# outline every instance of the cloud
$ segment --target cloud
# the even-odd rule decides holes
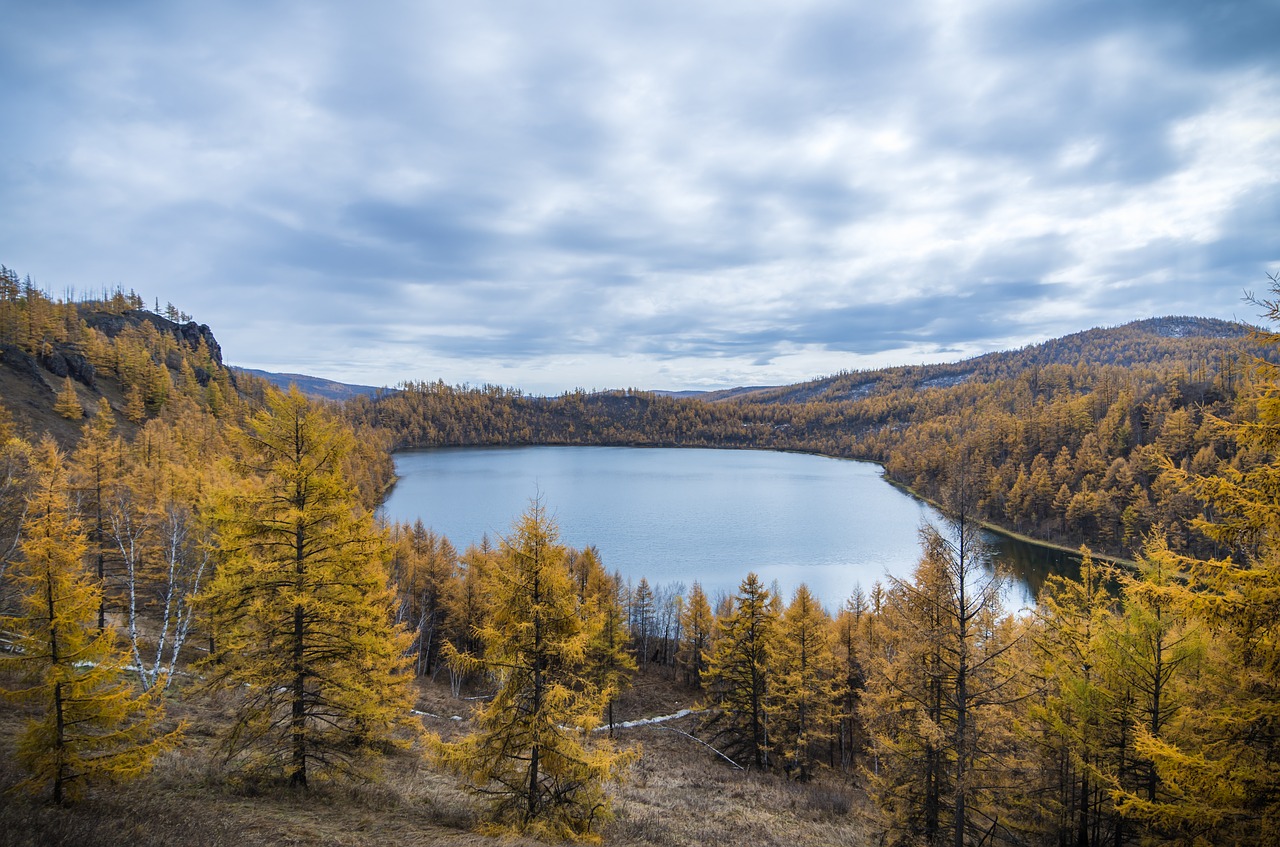
[[[373,9],[285,0],[197,7],[150,3],[32,3],[13,10],[0,37],[0,105],[14,130],[0,137],[0,260],[57,292],[119,283],[192,312],[215,327],[230,361],[387,385],[405,378],[527,379],[532,390],[666,381],[651,387],[796,380],[846,367],[951,358],[1171,310],[1230,317],[1280,258],[1280,62],[1268,37],[1280,24],[1274,3],[1100,2],[1049,4],[900,2],[884,8],[829,2],[651,3],[620,9],[593,3],[387,3]]]

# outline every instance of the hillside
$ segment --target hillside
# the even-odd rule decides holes
[[[376,395],[389,389],[364,385],[344,383],[319,377],[293,373],[278,373],[250,368],[232,367],[233,372],[244,373],[263,380],[283,390],[287,390],[291,385],[295,385],[304,394],[320,399],[335,401],[344,401],[356,396]]]
[[[35,290],[24,292],[20,305],[11,300],[0,304],[0,393],[18,431],[34,439],[48,432],[64,448],[79,438],[84,417],[92,414],[103,399],[120,417],[123,430],[130,434],[148,419],[182,401],[213,410],[238,402],[244,391],[260,392],[260,383],[239,378],[224,366],[220,347],[210,327],[190,321],[179,322],[143,309],[141,298],[118,291],[110,298],[72,303],[54,302]],[[81,413],[57,411],[57,400],[69,387],[73,390]]]
[[[1136,321],[1116,327],[1091,329],[1013,351],[995,352],[954,363],[896,367],[844,373],[787,386],[772,388],[736,389],[706,399],[768,404],[854,401],[903,389],[922,390],[953,387],[968,382],[990,383],[1012,379],[1051,366],[1086,366],[1174,370],[1184,368],[1189,382],[1212,367],[1222,367],[1224,355],[1233,362],[1257,329],[1241,323],[1198,317],[1165,317]]]
[[[495,444],[581,444],[726,447],[799,450],[881,462],[891,479],[937,501],[946,497],[959,456],[973,503],[985,521],[1044,540],[1075,546],[1086,542],[1100,551],[1127,557],[1153,527],[1166,524],[1178,549],[1198,545],[1188,526],[1193,504],[1172,495],[1161,457],[1204,473],[1235,460],[1230,447],[1204,424],[1213,416],[1234,419],[1236,397],[1256,359],[1271,355],[1247,325],[1186,317],[1155,319],[1084,332],[1018,350],[952,363],[848,372],[795,385],[679,398],[640,391],[572,392],[550,399],[496,387],[464,388],[435,383],[406,384],[395,396],[353,398],[346,406],[352,420],[387,431],[398,448]]]

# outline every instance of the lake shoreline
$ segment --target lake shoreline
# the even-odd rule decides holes
[[[732,593],[748,571],[756,571],[766,583],[775,578],[787,594],[803,581],[835,609],[860,585],[865,591],[878,580],[909,577],[920,557],[918,527],[941,516],[932,504],[888,480],[880,463],[808,451],[698,447],[636,449],[628,445],[592,445],[598,452],[571,445],[456,445],[395,451],[398,482],[381,509],[388,520],[421,521],[462,548],[484,536],[495,540],[527,505],[530,492],[549,493],[566,545],[598,545],[606,558],[605,566],[654,585],[699,580],[707,591]],[[1046,573],[1061,569],[1059,550],[1036,546],[1029,552],[997,544],[996,556],[1007,563],[1024,598],[1033,598]]]

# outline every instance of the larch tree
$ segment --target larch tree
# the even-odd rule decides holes
[[[868,674],[863,706],[870,741],[866,767],[868,789],[882,815],[885,830],[936,844],[943,835],[945,796],[952,790],[948,738],[955,723],[947,709],[946,690],[952,681],[944,663],[945,622],[951,612],[952,598],[945,563],[935,550],[927,547],[909,582],[895,579],[881,596],[874,647],[867,652]]]
[[[106,490],[105,502],[95,511],[100,521],[105,511],[105,534],[120,565],[117,581],[122,588],[125,631],[133,656],[133,665],[144,688],[160,685],[168,688],[195,618],[195,602],[203,580],[212,567],[207,523],[201,511],[201,486],[216,471],[200,465],[197,459],[185,456],[183,446],[166,424],[158,419],[150,421],[122,457],[125,463],[119,480]]]
[[[640,666],[646,666],[651,660],[650,649],[655,627],[655,595],[647,579],[642,576],[631,595],[630,628],[635,651]]]
[[[95,416],[83,426],[81,437],[71,458],[71,471],[74,486],[81,502],[81,513],[86,516],[90,558],[99,582],[103,589],[103,598],[98,611],[98,627],[103,628],[106,624],[106,615],[108,576],[108,563],[114,561],[111,541],[108,537],[108,505],[115,487],[119,482],[124,459],[123,443],[115,431],[115,415],[105,397],[99,401]]]
[[[701,687],[707,667],[709,650],[714,629],[715,621],[707,596],[698,581],[694,581],[688,598],[681,612],[682,618],[681,623],[682,637],[677,659],[687,684]]]
[[[479,545],[470,545],[459,559],[459,576],[451,584],[451,589],[447,597],[446,639],[452,652],[478,656],[482,654],[483,646],[476,634],[481,628],[488,606],[488,598],[484,595],[485,576],[496,554],[486,536]],[[451,690],[455,697],[460,696],[462,684],[469,675],[457,662],[444,662],[449,674]]]
[[[410,527],[398,529],[400,553],[396,558],[392,573],[400,595],[398,616],[414,635],[410,650],[415,656],[415,673],[420,676],[434,674],[448,610],[448,597],[458,576],[458,558],[456,550],[447,538],[426,527],[420,519]]]
[[[1160,535],[1151,536],[1138,559],[1138,575],[1121,575],[1123,604],[1110,633],[1113,712],[1142,727],[1143,736],[1156,743],[1164,738],[1196,683],[1203,651],[1199,627],[1188,627],[1175,603],[1182,588],[1175,580],[1180,572],[1176,558]],[[1121,809],[1126,796],[1141,795],[1149,803],[1156,803],[1165,797],[1160,774],[1152,761],[1137,759],[1130,752],[1133,732],[1125,733],[1120,757],[1112,765],[1112,783],[1120,787]]]
[[[397,743],[396,728],[408,729],[412,676],[406,657],[409,635],[393,625],[394,601],[386,568],[389,543],[342,474],[342,462],[353,436],[337,419],[292,388],[287,395],[269,389],[266,408],[255,416],[244,439],[243,477],[222,493],[215,508],[221,562],[204,598],[216,633],[216,649],[201,666],[210,683],[240,694],[236,720],[228,741],[228,753],[250,770],[270,771],[282,766],[290,785],[305,788],[313,770],[360,774],[387,745]]]
[[[1000,825],[989,788],[998,782],[993,772],[1001,766],[993,748],[1001,708],[1019,696],[1012,686],[1014,675],[1003,658],[1015,642],[1007,623],[1001,621],[1001,579],[988,569],[987,554],[979,529],[961,503],[946,519],[947,533],[931,525],[922,529],[923,557],[912,581],[894,580],[890,598],[891,633],[886,631],[875,660],[866,703],[874,733],[871,789],[888,811],[891,825],[915,831],[931,844],[947,833],[956,847]]]
[[[776,759],[790,776],[800,781],[812,779],[821,755],[834,737],[841,715],[842,681],[831,641],[832,621],[803,583],[797,589],[790,604],[782,615],[772,657],[772,680],[770,706],[773,717],[771,731]]]
[[[1123,753],[1117,755],[1112,742],[1114,729],[1127,729],[1129,721],[1123,712],[1125,702],[1109,684],[1110,651],[1108,647],[1114,633],[1114,600],[1107,586],[1114,574],[1083,550],[1079,580],[1051,574],[1042,589],[1036,611],[1034,646],[1027,672],[1041,687],[1025,709],[1024,733],[1041,761],[1035,772],[1045,778],[1036,785],[1034,807],[1023,812],[1042,831],[1057,835],[1060,840],[1084,847],[1115,836],[1117,824],[1110,801],[1108,775],[1122,769]]]
[[[558,542],[558,530],[539,501],[534,502],[501,544],[497,555],[486,569],[484,587],[491,606],[478,636],[483,646],[483,656],[460,654],[446,646],[449,661],[472,672],[485,671],[498,681],[497,693],[473,717],[478,731],[462,740],[438,746],[441,762],[461,776],[469,790],[490,801],[489,816],[496,827],[569,838],[591,837],[594,829],[611,815],[605,784],[616,777],[630,756],[616,752],[609,741],[591,732],[600,722],[607,695],[592,679],[587,662],[591,637],[566,563],[567,549]]]
[[[704,726],[713,732],[713,740],[740,764],[744,762],[763,768],[770,764],[770,745],[768,703],[770,694],[770,667],[777,626],[777,620],[769,591],[762,586],[756,573],[749,573],[732,600],[732,610],[717,620],[717,635],[704,678],[709,707]]]
[[[38,447],[35,463],[38,478],[29,499],[20,558],[10,574],[21,595],[21,608],[16,616],[0,619],[0,626],[16,634],[13,653],[0,658],[0,667],[16,671],[19,687],[4,691],[5,698],[38,703],[43,714],[27,723],[19,735],[17,759],[31,774],[21,785],[38,793],[48,788],[55,804],[80,798],[89,783],[127,780],[149,771],[157,754],[176,745],[182,727],[161,734],[162,709],[155,697],[137,694],[125,675],[126,657],[116,648],[114,630],[95,626],[101,586],[82,566],[86,543],[82,527],[72,510],[68,494],[68,472],[62,455],[48,439]]]
[[[586,590],[582,611],[588,633],[587,656],[588,675],[606,699],[606,723],[612,735],[614,728],[614,705],[617,695],[628,686],[637,667],[635,659],[629,650],[625,613],[624,584],[619,576],[607,574],[593,550],[589,547],[581,556],[588,561],[587,573]]]
[[[1253,389],[1242,398],[1238,421],[1210,420],[1210,425],[1237,448],[1238,462],[1211,475],[1197,474],[1166,461],[1166,474],[1205,505],[1204,515],[1194,527],[1228,554],[1222,558],[1202,559],[1160,551],[1161,564],[1177,574],[1157,590],[1143,589],[1148,601],[1156,599],[1202,632],[1205,653],[1193,686],[1183,688],[1181,710],[1156,733],[1139,723],[1135,750],[1150,765],[1157,792],[1153,800],[1148,789],[1118,793],[1119,810],[1170,843],[1273,844],[1280,827],[1280,367],[1260,360],[1255,364]],[[1272,323],[1280,322],[1280,300],[1256,300]],[[1280,296],[1280,275],[1270,275],[1271,293]],[[1280,346],[1280,336],[1268,332],[1262,337],[1273,348]]]
[[[68,375],[64,380],[63,387],[57,396],[53,409],[60,416],[69,420],[78,420],[84,417],[84,409],[77,395],[73,379]]]
[[[18,556],[30,487],[33,481],[32,459],[34,450],[28,442],[14,434],[10,418],[6,409],[0,405],[0,586],[4,586],[4,577],[10,563]],[[4,597],[0,596],[0,605]]]

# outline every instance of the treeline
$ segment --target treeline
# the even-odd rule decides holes
[[[983,520],[1047,541],[1089,545],[1106,554],[1130,558],[1153,528],[1161,527],[1174,550],[1210,556],[1214,547],[1189,529],[1195,506],[1172,482],[1174,469],[1210,474],[1247,467],[1252,460],[1219,434],[1212,422],[1249,416],[1250,368],[1255,359],[1272,355],[1241,325],[1201,319],[1166,319],[1089,332],[1008,354],[996,354],[952,365],[920,366],[851,373],[783,389],[757,391],[718,402],[629,391],[537,397],[498,387],[467,388],[435,383],[406,383],[400,391],[352,400],[345,408],[352,421],[388,432],[397,448],[495,444],[590,444],[788,449],[881,462],[889,478],[939,502],[944,468],[962,461],[976,480],[976,515]]]
[[[1161,536],[1150,537],[1133,573],[1097,565],[1086,552],[1079,581],[1052,575],[1034,613],[1012,615],[1001,605],[1001,580],[990,571],[978,528],[963,497],[952,500],[949,520],[924,532],[920,561],[911,577],[855,588],[833,616],[802,586],[789,598],[779,596],[750,573],[735,594],[713,605],[698,584],[655,592],[644,579],[632,586],[607,573],[597,551],[563,549],[535,506],[540,555],[559,564],[557,579],[579,609],[597,609],[579,666],[601,680],[602,706],[644,663],[703,692],[699,735],[719,752],[723,766],[772,771],[803,783],[825,774],[840,774],[867,787],[887,843],[1126,845],[1148,843],[1266,844],[1270,834],[1257,823],[1280,813],[1277,801],[1280,710],[1276,708],[1280,622],[1271,612],[1280,571],[1255,539],[1238,564],[1190,559],[1172,552]],[[483,575],[508,553],[481,543],[458,555],[445,539],[417,526],[399,539],[400,614],[413,625],[415,666],[450,673],[457,692],[467,675],[488,667],[478,661],[452,662],[438,657],[486,655],[475,635],[488,625]],[[1223,521],[1203,528],[1221,539],[1275,504],[1257,473],[1226,491],[1211,478],[1179,477],[1189,495],[1209,498]]]

